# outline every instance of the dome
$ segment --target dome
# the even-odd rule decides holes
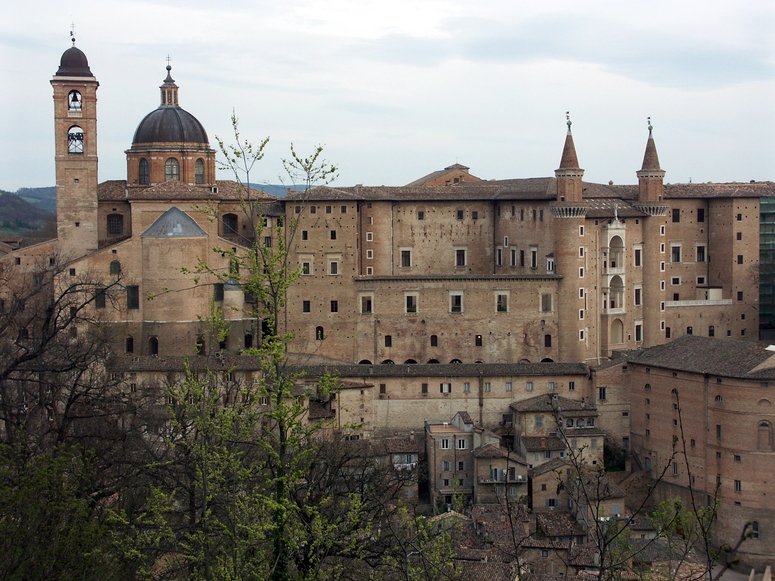
[[[90,70],[86,56],[81,50],[73,46],[64,52],[61,58],[59,68],[55,75],[56,76],[83,77],[91,77],[93,76]]]
[[[152,143],[196,143],[205,145],[209,147],[209,142],[207,134],[201,123],[192,115],[178,106],[161,106],[145,116],[138,126],[133,139],[133,144]]]

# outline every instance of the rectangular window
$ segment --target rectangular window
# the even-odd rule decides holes
[[[599,387],[599,400],[603,401],[606,400],[606,387]]]
[[[525,252],[524,250],[520,250],[519,253],[520,256],[519,263],[520,266],[523,267],[525,266]]]
[[[331,230],[330,233],[330,240],[336,240],[337,238],[337,231],[335,230]]]
[[[428,383],[422,383],[421,386],[421,393],[423,394],[427,394],[428,392]]]
[[[267,248],[271,248],[272,246],[272,237],[270,236],[264,236],[264,246]]]
[[[417,295],[406,295],[405,299],[406,301],[406,313],[417,313]]]
[[[365,314],[369,314],[373,312],[372,296],[361,296],[361,313]]]
[[[491,383],[489,382],[485,382],[484,386],[485,390],[485,392],[490,392],[491,390]]]
[[[743,217],[742,219],[742,214],[738,213],[736,216],[736,220],[738,221],[742,221]]]
[[[139,286],[126,286],[127,300],[127,309],[139,309]]]
[[[739,241],[743,240],[742,239],[742,232],[737,232],[736,235],[736,239]]]
[[[455,313],[463,313],[463,294],[450,294],[450,312]]]
[[[530,264],[531,268],[537,268],[537,262],[538,252],[537,248],[531,248],[530,253]]]
[[[373,240],[373,232],[367,232],[366,235],[366,241],[368,242],[372,242]]]
[[[385,347],[392,347],[392,336],[390,335],[385,335],[384,339],[384,343]]]
[[[458,210],[456,211],[457,219],[459,220],[463,220],[464,218],[464,211],[462,210]]]
[[[716,437],[720,439],[722,436],[722,426],[720,425],[716,425]]]
[[[331,300],[330,303],[330,312],[333,313],[337,313],[338,311],[338,300]]]
[[[553,382],[548,382],[548,391],[551,392],[555,391],[555,382],[551,381]]]
[[[470,383],[465,381],[463,391],[466,392],[470,392]]]
[[[744,263],[743,259],[743,255],[737,255],[737,264],[741,265]]]
[[[339,274],[338,269],[338,265],[339,265],[338,261],[333,260],[329,262],[329,274],[332,275],[337,275]]]
[[[347,206],[343,205],[341,207],[341,213],[343,214],[347,212]]]
[[[743,291],[737,291],[737,299],[738,301],[742,301],[744,296]]]
[[[575,389],[575,382],[573,381],[569,381],[568,384],[568,390],[570,391],[574,391]]]
[[[310,313],[311,311],[311,301],[305,299],[302,303],[302,309],[303,313]]]
[[[464,449],[468,449],[468,440],[466,439],[458,439],[457,442],[457,449],[464,450]]]
[[[214,286],[214,292],[213,301],[224,301],[224,283],[216,283]]]
[[[312,205],[312,206],[309,207],[309,210],[311,214],[316,214],[317,206]]]
[[[497,248],[496,251],[496,265],[498,266],[502,266],[503,252],[502,248]]]
[[[672,210],[672,222],[675,223],[679,223],[680,221],[680,209],[676,208]]]
[[[410,268],[412,265],[411,254],[411,250],[401,250],[401,267],[406,268]]]
[[[637,267],[641,267],[642,265],[642,250],[640,249],[635,249],[634,252],[634,266]]]
[[[304,275],[310,275],[311,273],[311,263],[309,262],[302,262],[301,274]]]
[[[526,382],[526,391],[531,392],[533,391],[533,382]]]
[[[465,267],[467,263],[466,258],[466,249],[456,249],[455,254],[455,267]]]
[[[425,211],[418,211],[417,214],[417,219],[421,221],[424,220]]]
[[[634,305],[636,306],[640,306],[642,298],[641,297],[642,293],[642,289],[640,288],[635,288],[634,291]]]
[[[738,493],[742,492],[742,482],[739,480],[734,480],[734,492]]]
[[[328,214],[332,213],[332,206],[328,205],[326,207],[326,213],[328,213]]]
[[[638,342],[642,342],[643,338],[642,337],[642,324],[636,324],[635,327],[635,341]]]
[[[366,251],[366,258],[370,260],[373,259],[374,254],[373,251],[374,250],[369,249],[367,250]]]
[[[553,295],[550,293],[542,293],[540,299],[541,297],[541,312],[552,312],[553,308]]]
[[[517,266],[517,249],[511,249],[510,251],[511,261],[510,259],[510,264],[513,268]]]
[[[671,261],[675,263],[677,263],[681,262],[681,246],[671,246]]]
[[[441,470],[442,472],[446,472],[451,471],[451,465],[452,467],[451,461],[442,461],[441,464]]]
[[[706,262],[706,247],[703,245],[696,247],[696,261],[699,262]]]
[[[463,461],[458,461],[457,464],[457,471],[465,471],[466,467],[465,462]]]
[[[440,393],[451,393],[451,383],[447,382],[444,382],[440,383]]]
[[[496,312],[508,312],[508,295],[504,294],[497,294],[496,297]]]
[[[672,473],[674,476],[678,475],[678,464],[677,462],[673,462],[672,465]]]
[[[382,394],[386,394],[386,384],[382,383],[380,384],[379,385],[379,393]]]
[[[302,239],[303,241],[307,241],[309,239],[308,232],[307,230],[302,230]]]
[[[703,208],[698,208],[697,211],[697,223],[701,223],[705,222],[705,209]]]
[[[446,438],[444,438],[439,440],[439,448],[442,449],[450,449],[450,440]]]
[[[95,292],[94,300],[96,309],[104,309],[106,306],[106,292],[104,288],[98,288]]]
[[[508,392],[512,392],[513,385],[512,382],[506,382],[505,387],[505,391]]]
[[[473,220],[477,220],[479,216],[478,215],[478,211],[472,211],[472,218]]]

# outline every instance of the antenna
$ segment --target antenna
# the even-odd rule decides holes
[[[73,21],[71,24],[70,30],[70,34],[71,40],[74,46],[76,41],[75,36],[75,25]]]

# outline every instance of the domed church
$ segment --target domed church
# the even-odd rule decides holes
[[[90,277],[108,291],[112,308],[106,308],[104,299],[96,304],[100,317],[116,326],[117,350],[144,355],[201,353],[208,351],[206,324],[198,319],[208,314],[214,297],[224,308],[224,315],[231,320],[234,338],[213,346],[234,352],[253,343],[252,322],[241,317],[245,298],[237,285],[223,285],[217,277],[203,273],[196,285],[182,267],[194,268],[199,261],[214,271],[229,269],[228,258],[212,248],[236,249],[250,244],[255,216],[247,216],[240,201],[246,197],[267,202],[261,213],[269,217],[282,212],[270,195],[253,189],[245,190],[236,182],[216,180],[215,151],[210,145],[207,132],[197,118],[180,106],[179,90],[168,64],[160,92],[160,104],[139,122],[130,148],[126,150],[127,179],[99,183],[97,152],[97,81],[90,69],[86,55],[74,45],[62,54],[60,65],[51,82],[54,90],[56,149],[58,255],[69,262],[70,276]]]

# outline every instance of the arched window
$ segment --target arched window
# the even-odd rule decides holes
[[[404,363],[405,365],[416,364],[417,364],[417,361],[413,359],[407,359]]]
[[[128,353],[134,353],[134,344],[133,337],[131,336],[127,336],[125,340],[125,352]]]
[[[84,154],[84,134],[82,128],[78,126],[72,126],[68,131],[68,153],[73,154]]]
[[[595,425],[595,419],[593,418],[588,418],[587,421],[587,426],[590,427],[594,427]]]
[[[686,330],[686,334],[691,335],[693,334],[693,328],[692,326],[688,326]]]
[[[252,333],[245,333],[244,338],[243,345],[245,349],[249,349],[253,347],[253,337]]]
[[[139,164],[139,185],[150,185],[149,168],[149,164],[147,158],[141,158]]]
[[[610,292],[609,303],[609,308],[614,309],[621,309],[624,305],[624,286],[622,278],[617,275],[611,279],[609,291]]]
[[[462,364],[462,360],[458,359],[452,359],[450,362],[450,364]]]
[[[719,403],[724,401],[722,396],[721,395],[717,395],[715,398],[715,402],[719,402]]]
[[[436,359],[429,359],[427,363],[430,364],[439,364],[439,361]]]
[[[325,336],[324,329],[322,326],[317,326],[315,330],[315,336],[316,340],[321,341],[323,340]]]
[[[646,383],[648,384],[645,384],[644,389],[648,391],[651,391],[652,388],[650,384]]]
[[[115,260],[111,262],[109,267],[109,271],[111,275],[120,275],[121,273],[121,263],[117,260]]]
[[[200,158],[198,158],[195,163],[195,184],[205,184],[204,177],[204,161]]]
[[[390,360],[391,359],[387,359],[380,362],[383,364],[390,365],[394,365],[394,361]]]
[[[624,255],[624,245],[620,236],[613,236],[609,243],[609,258],[610,268],[621,268],[625,265],[623,263]]]
[[[615,344],[623,343],[623,322],[619,319],[615,319],[611,324],[611,328],[610,343]]]
[[[541,358],[541,363],[549,363],[554,362],[554,360],[550,358],[543,358],[542,360]]]
[[[180,169],[178,160],[174,158],[168,158],[165,163],[165,181],[171,181],[180,179]]]
[[[771,424],[767,421],[760,421],[758,427],[757,449],[761,451],[773,451],[772,428]]]
[[[576,427],[583,428],[584,426],[584,419],[580,418],[576,420]]]
[[[359,361],[359,366],[360,364],[365,365],[370,365],[372,364],[370,360],[364,360],[366,359]]]
[[[76,90],[71,90],[68,95],[68,111],[76,111],[80,112],[82,109],[82,98],[80,92]]]
[[[159,350],[159,343],[157,337],[150,337],[148,347],[149,345],[149,355],[154,356],[158,356]]]
[[[570,427],[570,428],[574,427],[574,420],[572,419],[567,419],[566,422],[566,427]]]
[[[430,346],[434,347],[438,346],[438,336],[436,335],[431,335],[430,338]]]
[[[222,219],[223,225],[223,234],[226,235],[232,234],[236,234],[238,230],[238,217],[234,214],[225,214]]]
[[[109,236],[115,236],[123,234],[123,216],[120,214],[111,214],[107,216],[107,227]]]

